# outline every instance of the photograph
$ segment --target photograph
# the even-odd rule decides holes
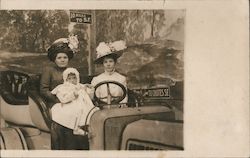
[[[169,151],[185,151],[184,130],[184,88],[185,80],[184,74],[185,70],[184,63],[185,47],[186,9],[180,9],[80,9],[55,9],[23,10],[8,9],[0,11],[0,117],[1,121],[0,134],[1,151],[16,150],[32,151],[37,150],[106,150],[115,151],[128,150],[139,151],[143,150],[152,151],[160,150]]]
[[[250,151],[249,50],[249,0],[127,0],[45,0],[41,1],[27,0],[0,0],[0,154],[2,158],[12,157],[27,157],[128,158],[188,158],[249,157]]]

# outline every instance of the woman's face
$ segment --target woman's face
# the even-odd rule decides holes
[[[55,59],[55,62],[58,67],[67,67],[68,65],[69,60],[68,56],[64,53],[58,53]]]
[[[103,61],[104,69],[104,70],[108,72],[112,72],[114,70],[115,66],[115,62],[113,58],[111,58],[105,57]]]

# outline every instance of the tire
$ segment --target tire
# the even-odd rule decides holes
[[[9,127],[7,128],[2,128],[0,132],[0,145],[1,143],[0,149],[3,150],[28,150],[27,144],[23,135],[20,129],[18,128],[13,127]]]

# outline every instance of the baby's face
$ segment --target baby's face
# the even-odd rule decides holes
[[[69,74],[66,81],[68,82],[76,85],[77,83],[77,79],[75,74]]]

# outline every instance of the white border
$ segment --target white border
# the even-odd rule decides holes
[[[33,0],[1,0],[1,9],[186,9],[186,26],[184,60],[185,80],[185,100],[184,109],[185,113],[184,132],[185,151],[140,152],[116,151],[78,151],[74,152],[70,151],[57,152],[53,151],[33,151],[29,152],[11,151],[1,151],[1,156],[47,157],[56,156],[61,157],[65,156],[78,157],[82,156],[91,157],[194,157],[245,157],[249,156],[249,54],[249,20],[248,7],[249,5],[247,0],[222,0],[216,1],[214,0],[162,1],[92,1],[68,0],[70,1],[48,0],[39,1]]]

